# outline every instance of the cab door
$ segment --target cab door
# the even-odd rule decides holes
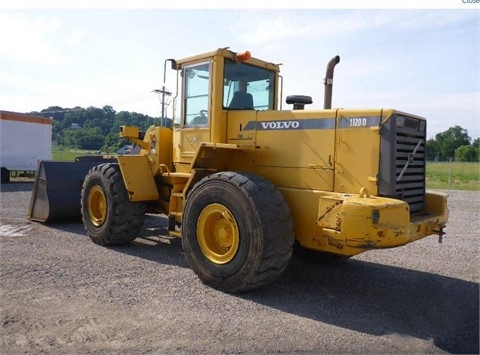
[[[182,128],[180,144],[180,154],[181,158],[189,158],[194,156],[199,146],[200,142],[210,142],[211,108],[211,80],[212,76],[211,61],[203,61],[203,62],[187,65],[183,69],[183,73],[184,83],[183,88],[182,117]]]

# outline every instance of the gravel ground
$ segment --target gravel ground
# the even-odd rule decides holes
[[[450,219],[443,242],[439,245],[437,237],[429,237],[406,246],[388,250],[371,251],[337,264],[319,265],[294,258],[282,276],[268,287],[243,294],[226,294],[204,286],[190,269],[183,253],[180,240],[168,238],[165,219],[157,216],[147,216],[145,232],[131,246],[110,248],[97,246],[88,239],[80,223],[46,225],[29,221],[26,216],[33,183],[14,183],[1,186],[0,202],[1,310],[2,323],[0,353],[273,353],[479,353],[479,265],[478,252],[480,192],[451,191],[449,199]]]

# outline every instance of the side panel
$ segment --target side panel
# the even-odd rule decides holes
[[[245,110],[243,111],[229,111],[226,113],[227,117],[227,137],[228,143],[233,143],[233,144],[254,146],[256,139],[256,130],[252,129],[245,129],[249,124],[251,127],[252,123],[250,122],[256,122],[257,116],[257,111],[251,110]]]
[[[380,135],[381,110],[364,110],[348,111],[340,110],[338,114],[338,132],[336,144],[337,148],[335,163],[335,192],[354,193],[358,194],[362,188],[366,188],[369,194],[377,195],[378,191],[378,182]]]
[[[234,171],[250,171],[246,167],[238,168],[239,161],[243,161],[246,159],[252,159],[254,148],[246,146],[242,148],[235,144],[209,143],[203,143],[197,153],[191,166],[193,170],[200,170],[223,171],[227,170]]]
[[[255,172],[265,177],[278,186],[324,190],[329,191],[333,190],[333,172],[335,129],[335,110],[313,111],[297,110],[293,111],[258,111],[256,121],[249,121],[239,133],[248,137],[256,132],[255,141],[256,148],[255,153]],[[233,134],[229,131],[230,136]]]
[[[321,231],[317,228],[316,223],[318,216],[318,203],[322,192],[302,189],[283,188],[279,188],[286,200],[290,208],[294,222],[294,233],[297,241],[304,247],[312,249],[319,249],[316,239],[317,237],[321,236]]]
[[[180,151],[180,157],[182,160],[186,158],[193,158],[201,142],[210,142],[210,128],[183,128],[181,134],[181,140],[179,149]]]
[[[154,178],[147,156],[143,155],[135,155],[131,156],[127,155],[118,156],[118,161],[127,190],[129,193],[131,201],[139,201],[158,200],[159,197]]]

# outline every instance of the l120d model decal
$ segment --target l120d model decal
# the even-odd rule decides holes
[[[381,120],[380,116],[366,116],[364,117],[341,117],[339,120],[339,127],[340,129],[345,128],[353,128],[372,127],[379,126]]]

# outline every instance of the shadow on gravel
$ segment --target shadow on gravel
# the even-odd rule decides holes
[[[295,258],[281,277],[268,287],[237,296],[278,310],[360,332],[375,335],[399,334],[427,340],[432,339],[437,347],[451,353],[479,353],[479,285],[475,283],[429,273],[350,259],[349,261],[326,265],[313,264]]]
[[[174,237],[170,237],[168,233],[168,220],[165,216],[148,214],[145,216],[144,227],[140,234],[132,243],[122,246],[112,246],[107,248],[124,254],[134,256],[155,262],[188,268],[190,267],[186,259],[183,251],[181,239]],[[54,222],[40,223],[47,227],[68,233],[77,235],[82,238],[85,238],[85,243],[93,243],[88,237],[81,220],[65,220],[61,222]]]
[[[379,336],[391,334],[406,335],[425,340],[432,340],[438,348],[450,353],[479,354],[479,284],[435,274],[353,259],[346,261],[323,265],[307,262],[296,257],[277,281],[264,288],[232,296],[252,301],[281,311],[363,333]],[[189,268],[181,243],[181,239],[168,236],[167,219],[161,216],[147,215],[145,221],[145,227],[140,236],[131,245],[120,247],[111,247],[112,250],[159,263]],[[50,226],[87,237],[82,224],[56,224]]]
[[[162,264],[176,266],[184,268],[190,268],[190,267],[183,251],[181,239],[176,238],[141,237],[143,238],[138,238],[131,244],[124,246],[108,247],[112,250],[128,255],[137,257]]]
[[[87,237],[87,235],[82,223],[81,224],[81,220],[66,220],[59,223],[60,222],[48,222],[42,223],[44,222],[31,221],[37,223],[42,224],[47,227],[50,228],[69,233],[74,234],[76,234],[82,237]]]
[[[346,261],[323,265],[304,261],[295,256],[291,264],[275,282],[264,288],[233,296],[248,300],[289,313],[360,332],[379,336],[391,334],[406,335],[425,340],[432,340],[437,347],[450,353],[478,354],[479,350],[479,284],[439,275],[353,259]],[[160,263],[188,268],[190,267],[184,255],[180,238],[168,237],[166,219],[157,215],[147,218],[142,236],[128,246],[111,248],[119,252]]]
[[[144,223],[144,227],[138,238],[128,245],[122,246],[108,247],[112,250],[132,256],[134,256],[158,263],[186,268],[190,268],[183,251],[181,238],[168,236],[168,220],[165,216],[159,215],[151,215],[147,214]]]

